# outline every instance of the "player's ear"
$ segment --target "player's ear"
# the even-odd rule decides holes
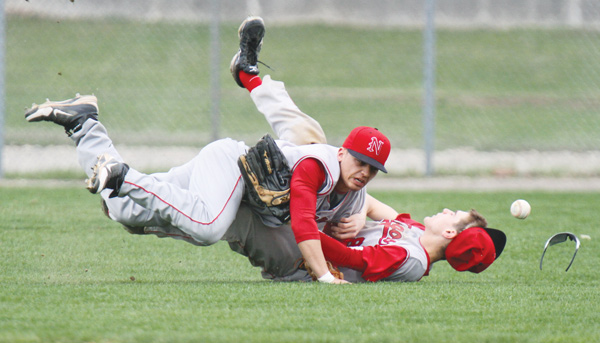
[[[338,162],[341,162],[345,152],[345,148],[339,148],[337,155]]]
[[[458,233],[456,229],[454,227],[451,227],[447,228],[443,231],[442,236],[447,239],[452,239],[456,237]]]

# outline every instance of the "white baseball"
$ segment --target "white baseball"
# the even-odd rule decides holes
[[[510,210],[512,215],[517,218],[520,219],[525,219],[529,215],[531,211],[531,207],[529,203],[525,200],[521,199],[518,199],[512,203]]]

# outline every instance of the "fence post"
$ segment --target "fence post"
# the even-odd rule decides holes
[[[220,30],[220,0],[211,0],[211,13],[212,11],[210,26],[210,61],[211,59],[210,78],[211,120],[212,127],[211,134],[211,141],[215,141],[219,138],[220,124],[220,95],[221,91],[220,82]]]
[[[0,179],[4,178],[4,168],[3,164],[4,150],[4,142],[5,120],[4,122],[5,114],[5,41],[6,43],[5,25],[4,0],[0,0]]]
[[[430,176],[434,175],[433,160],[435,134],[435,39],[435,26],[434,21],[436,0],[425,0],[425,11],[426,23],[424,33],[424,109],[423,117],[425,164],[425,175]]]

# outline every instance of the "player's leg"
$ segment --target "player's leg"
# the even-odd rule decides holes
[[[288,141],[294,144],[299,145],[321,143],[327,143],[325,134],[321,126],[317,121],[300,110],[292,100],[286,90],[283,82],[272,80],[268,74],[264,77],[262,85],[254,89],[250,94],[258,110],[263,114],[277,136],[282,140]]]
[[[139,205],[129,198],[109,197],[110,192],[102,192],[102,208],[104,213],[111,219],[121,223],[128,232],[134,234],[155,234],[162,237],[160,231],[163,227],[166,234],[175,238],[176,235],[170,227],[169,223],[165,221],[153,211],[151,211]],[[158,180],[171,183],[183,188],[188,188],[193,160],[192,160],[180,166],[174,167],[167,172],[154,173],[150,175]]]
[[[176,228],[171,226],[168,222],[162,219],[156,212],[148,210],[136,203],[128,197],[118,197],[108,198],[109,192],[103,193],[102,208],[104,213],[110,218],[122,224],[126,231],[132,234],[152,234],[161,238],[168,237],[183,240],[193,244],[197,244],[197,242],[187,234]],[[180,166],[174,167],[167,172],[154,173],[150,175],[158,180],[171,183],[185,189],[189,188],[190,178],[195,158]]]
[[[249,17],[241,25],[238,31],[240,42],[238,51],[231,61],[230,70],[236,82],[239,86],[248,90],[257,108],[265,117],[279,139],[288,141],[298,145],[317,143],[326,143],[326,137],[319,123],[315,120],[300,110],[292,100],[286,90],[283,82],[274,81],[267,75],[262,81],[259,76],[258,56],[262,46],[265,29],[263,20],[258,17]]]
[[[110,192],[102,192],[102,200],[104,213],[110,218],[122,224],[128,232],[135,234],[154,234],[163,237],[160,233],[163,228],[166,235],[176,238],[176,234],[169,224],[153,211],[148,210],[127,197],[120,198],[118,197],[109,197]],[[195,158],[182,165],[171,168],[169,171],[150,174],[153,178],[158,180],[171,183],[184,189],[189,188],[190,178]]]
[[[170,238],[180,240],[199,246],[204,246],[207,244],[203,244],[194,239],[192,236],[183,231],[178,228],[174,227],[170,225],[162,225],[160,226],[150,226],[144,227],[144,234],[151,234],[156,236],[159,238]]]
[[[92,178],[92,192],[109,190],[111,194],[129,198],[148,210],[152,211],[171,226],[177,228],[194,239],[200,245],[209,245],[219,241],[234,219],[243,196],[244,186],[236,160],[247,148],[243,143],[227,139],[211,143],[202,149],[192,165],[189,189],[184,189],[173,183],[161,181],[154,177],[139,172],[116,160],[100,160],[95,174]]]
[[[94,165],[98,162],[98,155],[109,154],[119,161],[123,160],[110,139],[105,128],[98,120],[99,111],[96,97],[92,95],[82,95],[77,94],[75,98],[62,101],[47,101],[39,106],[35,104],[26,112],[25,117],[28,122],[49,121],[64,127],[67,134],[75,143],[79,163],[88,177],[92,177]],[[124,225],[128,232],[143,230],[143,226],[154,225],[160,225],[161,221],[153,213],[138,205],[129,199],[108,199],[109,191],[103,193],[102,208],[105,214],[110,218]]]
[[[307,271],[299,269],[302,259],[302,255],[296,243],[294,235],[289,225],[278,227],[269,227],[265,225],[257,214],[253,213],[248,205],[242,204],[238,210],[237,216],[222,239],[228,242],[232,250],[247,257],[252,265],[261,268],[263,278],[281,281],[310,281]]]

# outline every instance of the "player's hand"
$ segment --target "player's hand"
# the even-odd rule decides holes
[[[347,281],[342,279],[337,279],[337,278],[332,282],[330,283],[335,284],[351,284],[351,283]]]
[[[339,223],[333,224],[331,227],[331,235],[335,238],[341,240],[354,238],[358,233],[364,226],[366,222],[366,217],[364,214],[358,213],[346,218],[342,218]]]

